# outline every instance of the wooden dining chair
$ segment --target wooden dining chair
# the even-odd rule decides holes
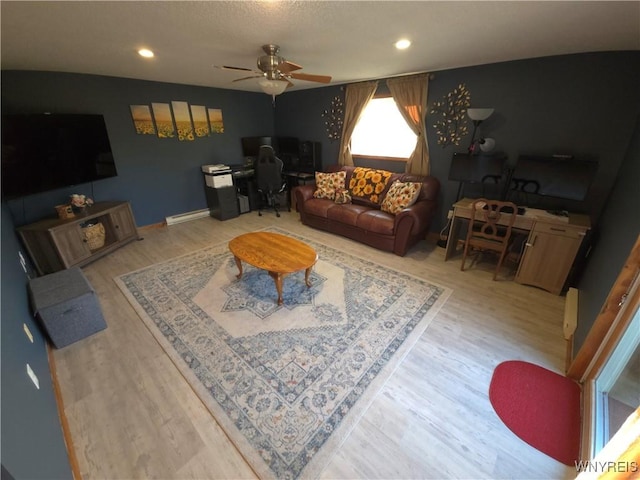
[[[512,202],[508,202],[481,198],[473,201],[471,208],[471,218],[469,222],[462,261],[461,270],[464,271],[467,254],[473,249],[480,251],[493,251],[499,253],[499,260],[492,279],[495,280],[505,258],[511,238],[512,228],[517,215],[517,206]]]

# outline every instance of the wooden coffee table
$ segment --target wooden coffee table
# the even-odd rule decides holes
[[[277,302],[279,306],[283,304],[282,292],[283,278],[287,275],[298,271],[305,270],[305,283],[307,287],[311,286],[309,279],[310,273],[318,258],[316,251],[305,243],[284,235],[266,232],[253,232],[238,236],[229,242],[229,248],[234,257],[239,270],[238,279],[242,277],[243,272],[242,261],[262,270],[266,270],[274,280],[278,296]]]

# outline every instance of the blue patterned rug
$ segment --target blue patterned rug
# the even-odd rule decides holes
[[[428,282],[272,227],[274,232],[290,235],[311,245],[318,253],[319,259],[310,278],[312,287],[306,288],[303,272],[285,277],[283,291],[284,305],[278,307],[274,281],[267,273],[245,264],[242,280],[235,279],[238,269],[226,243],[210,247],[118,277],[116,281],[147,326],[256,472],[262,478],[316,478],[398,364],[423,332],[451,292]]]

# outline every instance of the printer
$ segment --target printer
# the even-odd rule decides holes
[[[207,187],[216,188],[228,187],[233,186],[232,170],[229,166],[221,164],[215,164],[213,165],[204,165],[201,167],[204,174]]]

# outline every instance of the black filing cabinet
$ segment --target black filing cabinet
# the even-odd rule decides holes
[[[236,190],[236,186],[229,186],[214,188],[207,186],[205,187],[207,204],[210,211],[211,216],[220,220],[224,220],[237,217],[239,216],[239,210]]]

